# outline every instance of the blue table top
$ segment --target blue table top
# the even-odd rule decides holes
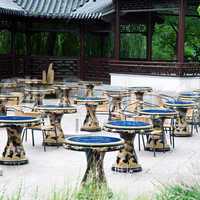
[[[149,123],[138,121],[113,121],[106,123],[113,126],[130,127],[136,127],[147,126],[151,125]]]
[[[69,107],[74,108],[73,106],[69,106],[59,105],[55,105],[49,104],[51,105],[46,104],[44,105],[38,106],[38,108],[56,108],[54,109],[59,108],[66,108],[64,107],[71,108]]]
[[[109,143],[118,142],[122,140],[119,138],[104,136],[75,136],[73,137],[68,138],[69,141],[77,142],[82,143],[86,143],[90,144],[91,143],[104,143],[102,144]]]
[[[192,92],[183,92],[185,93],[181,93],[180,96],[193,97],[200,97],[200,93]]]
[[[191,101],[185,101],[175,100],[173,101],[167,101],[166,104],[170,104],[179,105],[185,105],[189,104],[193,105],[195,103]]]
[[[83,147],[108,147],[122,145],[124,143],[122,139],[114,137],[104,136],[96,136],[92,135],[90,136],[75,136],[67,138],[66,139],[66,143],[69,145],[73,145]]]
[[[12,121],[10,120],[15,121],[23,121],[36,119],[34,117],[24,116],[0,116],[0,121],[8,121],[6,120]]]
[[[90,101],[98,101],[103,99],[100,97],[77,97],[77,100],[85,101],[83,100]]]
[[[177,112],[171,109],[167,109],[163,108],[161,109],[142,109],[141,112],[142,113],[157,114],[171,114]]]

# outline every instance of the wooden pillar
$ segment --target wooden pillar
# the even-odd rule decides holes
[[[114,50],[114,56],[116,60],[119,60],[120,58],[120,11],[119,4],[119,0],[115,0],[115,11],[116,9],[115,16],[115,28],[114,26],[115,33]]]
[[[178,37],[178,54],[177,56],[178,62],[180,65],[184,63],[184,44],[185,28],[185,14],[186,10],[187,0],[179,0],[180,3],[178,4],[180,5],[179,8],[179,20]]]
[[[152,19],[151,12],[148,13],[147,29],[147,42],[146,57],[148,61],[151,61],[152,59],[152,35],[153,33],[152,30],[153,32],[152,27]]]
[[[12,67],[11,71],[12,71],[11,73],[13,77],[16,76],[16,68],[15,70],[16,64],[16,54],[15,41],[16,35],[14,22],[12,22],[11,35],[11,41],[10,52],[12,59]]]
[[[84,45],[85,41],[85,28],[84,24],[81,24],[80,27],[80,65],[79,78],[82,80],[86,79],[85,78],[86,69],[85,68],[85,43]]]
[[[28,71],[29,63],[30,63],[31,49],[31,31],[30,33],[29,31],[25,33],[26,39],[26,55],[24,65],[24,76],[29,75],[30,75]]]

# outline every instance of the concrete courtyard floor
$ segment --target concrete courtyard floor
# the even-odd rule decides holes
[[[140,195],[152,196],[162,185],[179,182],[186,182],[190,184],[199,179],[200,173],[198,169],[200,165],[200,133],[195,133],[193,137],[185,138],[175,138],[175,149],[165,153],[157,153],[155,158],[153,157],[153,153],[142,150],[138,151],[137,139],[135,142],[136,150],[140,164],[142,165],[143,171],[138,173],[128,174],[115,173],[111,171],[111,167],[115,160],[117,152],[107,153],[104,162],[104,168],[107,180],[110,187],[114,193],[122,193],[129,198],[128,199],[132,200]],[[62,147],[47,147],[47,151],[45,153],[42,146],[42,133],[35,131],[35,147],[32,146],[31,139],[31,134],[28,134],[28,141],[23,143],[30,164],[18,166],[1,166],[4,175],[0,177],[0,190],[5,192],[6,195],[10,195],[22,188],[23,199],[28,200],[36,195],[36,191],[45,199],[49,194],[55,190],[63,189],[65,187],[69,187],[73,188],[78,186],[82,178],[86,168],[86,159],[84,153],[67,150]],[[87,132],[80,132],[76,130],[76,119],[79,119],[79,129],[85,117],[85,106],[79,106],[76,114],[63,115],[62,124],[65,135],[89,134]],[[5,129],[0,129],[1,134],[0,147],[1,152],[2,152],[7,140],[7,135]],[[102,116],[98,115],[98,118],[102,124],[106,122],[108,116]],[[100,131],[94,134],[102,134]]]

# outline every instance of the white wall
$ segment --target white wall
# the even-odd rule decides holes
[[[175,92],[190,91],[196,89],[200,89],[200,78],[198,77],[191,77],[187,78],[183,77],[176,77],[158,76],[138,75],[120,74],[112,73],[110,74],[111,78],[111,85],[116,86],[126,86],[124,87],[131,86],[145,86],[152,87],[154,91],[158,91]]]

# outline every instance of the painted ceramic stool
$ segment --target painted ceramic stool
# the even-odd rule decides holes
[[[53,88],[26,88],[24,89],[25,93],[26,93],[32,97],[34,98],[35,102],[35,106],[42,105],[43,105],[43,100],[46,94],[50,94],[55,91],[54,90]]]
[[[138,163],[138,159],[134,148],[134,141],[136,134],[141,132],[143,133],[150,132],[152,129],[152,125],[148,123],[139,121],[111,121],[104,125],[103,130],[110,132],[119,133],[121,138],[125,140],[125,145],[123,149],[119,151],[116,161],[117,162],[113,165],[112,170],[118,172],[129,173],[140,172],[142,169],[141,165]]]
[[[165,106],[172,108],[178,111],[179,115],[177,119],[176,118],[176,123],[175,128],[174,135],[178,137],[188,137],[192,136],[192,132],[189,131],[189,127],[186,118],[186,116],[188,109],[194,108],[197,104],[195,102],[191,101],[184,101],[179,100],[175,101],[169,101],[165,102]]]
[[[55,130],[49,131],[46,134],[45,144],[49,146],[62,145],[64,141],[64,135],[63,131],[61,127],[61,123],[62,117],[64,114],[72,114],[77,112],[77,110],[75,107],[71,106],[50,105],[49,105],[40,105],[42,106],[37,106],[35,109],[39,111],[48,115],[50,120],[50,125],[53,127],[55,127]]]
[[[35,118],[26,116],[0,116],[0,126],[6,128],[8,137],[7,143],[2,154],[2,156],[0,160],[0,164],[7,165],[16,165],[27,164],[28,162],[28,158],[27,160],[26,155],[21,139],[21,133],[24,127],[32,126],[35,125],[40,124],[41,120],[40,118]]]
[[[58,84],[54,85],[54,88],[57,89],[60,97],[58,98],[60,98],[59,105],[67,106],[71,106],[70,96],[70,92],[74,89],[78,89],[78,86],[69,84],[65,85],[66,84]]]
[[[135,96],[137,101],[138,100],[139,103],[140,101],[140,108],[144,107],[142,106],[144,94],[148,92],[152,92],[152,88],[150,87],[128,87],[129,93],[130,91],[131,97],[131,99],[134,99]],[[133,94],[134,96],[133,98],[132,96]]]
[[[64,148],[65,146],[65,148],[77,151],[83,151],[86,153],[87,163],[87,168],[84,176],[82,180],[82,184],[86,184],[87,182],[92,183],[102,183],[106,184],[106,179],[103,167],[103,163],[104,157],[106,152],[116,151],[122,149],[124,146],[124,142],[122,139],[113,137],[103,136],[73,136],[75,137],[70,137],[65,140]]]
[[[165,119],[169,119],[174,118],[177,114],[178,113],[174,110],[169,109],[165,108],[150,108],[148,109],[142,109],[139,113],[142,115],[147,115],[151,117],[153,125],[153,129],[154,129],[156,134],[148,137],[147,143],[145,147],[145,150],[152,151],[156,151],[160,152],[164,151],[168,151],[170,150],[170,146],[167,143],[167,142],[164,130],[164,123]]]
[[[79,97],[74,100],[74,102],[77,104],[82,104],[86,106],[86,111],[87,111],[85,119],[83,123],[83,126],[81,127],[81,131],[100,131],[101,129],[100,125],[99,127],[99,122],[96,116],[96,110],[98,105],[103,103],[107,101],[107,99],[106,98],[96,97]]]
[[[109,116],[108,120],[121,120],[121,114],[120,114],[122,110],[122,104],[123,98],[127,97],[129,96],[129,92],[125,89],[109,89],[105,91],[109,98],[110,97],[111,99],[109,111]]]
[[[79,81],[80,86],[81,85],[85,85],[86,87],[86,91],[85,95],[86,97],[90,97],[94,96],[94,89],[95,85],[98,85],[103,84],[101,82],[97,81]]]
[[[16,104],[20,103],[19,102],[19,96],[11,93],[0,93],[0,115],[6,115],[6,105],[9,100],[16,99]]]

